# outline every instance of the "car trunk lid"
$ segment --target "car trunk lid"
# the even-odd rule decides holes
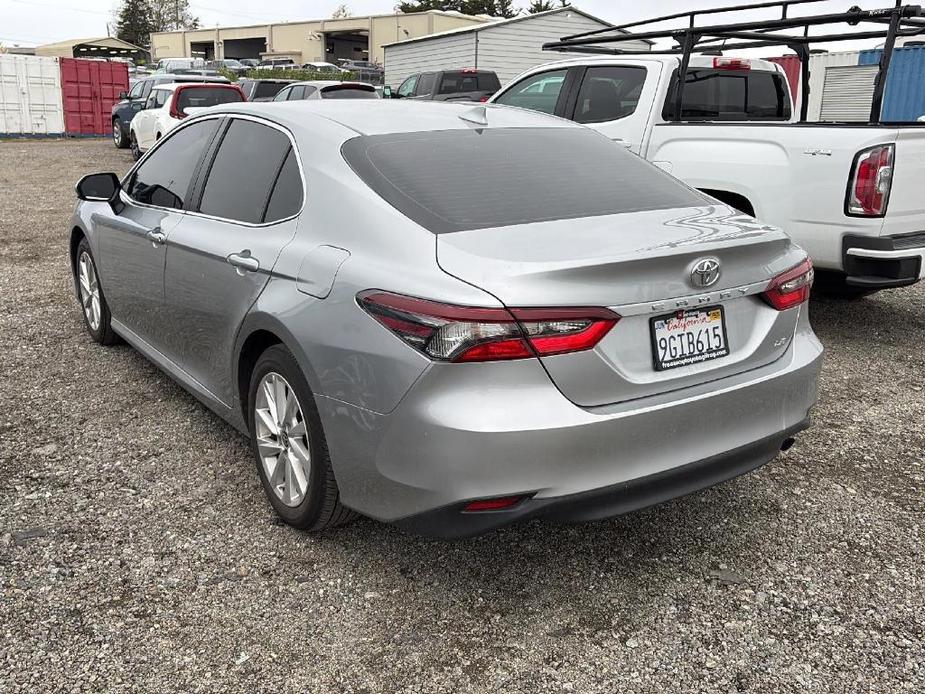
[[[783,355],[795,330],[797,310],[778,312],[759,298],[771,278],[798,264],[805,256],[783,233],[719,204],[679,209],[658,210],[447,233],[437,236],[437,260],[444,271],[489,292],[510,308],[539,307],[609,307],[622,316],[620,322],[591,350],[540,358],[554,383],[573,403],[589,407],[619,402],[708,381],[767,364]],[[654,355],[651,318],[697,308],[722,307],[729,354],[716,359],[659,370]],[[720,277],[712,286],[695,288],[691,283],[693,266],[705,258],[720,262]]]

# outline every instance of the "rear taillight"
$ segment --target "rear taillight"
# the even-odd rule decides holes
[[[488,101],[490,97],[489,95],[483,95],[479,100],[480,103],[484,103]]]
[[[877,217],[885,214],[891,188],[894,153],[894,145],[886,144],[861,151],[856,157],[849,182],[846,204],[846,211],[848,215]]]
[[[604,308],[525,308],[517,309],[469,307],[452,305],[379,291],[372,290],[358,295],[359,304],[378,321],[411,346],[433,359],[454,362],[476,362],[519,359],[576,352],[593,348],[621,317]]]
[[[186,117],[186,113],[179,111],[178,106],[179,98],[182,88],[178,88],[173,92],[169,112],[170,117],[177,119],[182,119]]]
[[[771,306],[780,311],[794,307],[807,301],[810,296],[810,292],[814,277],[812,261],[808,258],[800,264],[774,278],[770,283],[762,296]]]
[[[746,59],[721,57],[713,57],[713,69],[744,71],[750,71],[751,67],[751,62]]]

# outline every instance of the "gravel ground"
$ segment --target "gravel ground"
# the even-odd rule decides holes
[[[923,564],[923,479],[925,475],[925,286],[888,292],[852,304],[813,302],[813,324],[828,349],[814,426],[785,457],[759,471],[714,489],[611,521],[570,527],[534,522],[458,543],[420,539],[366,519],[326,534],[308,535],[279,525],[265,500],[243,439],[129,347],[99,348],[86,336],[71,288],[66,258],[66,221],[74,203],[73,184],[86,171],[129,169],[130,157],[102,141],[0,141],[0,638],[0,692],[78,691],[507,692],[922,692],[925,688],[925,572]]]

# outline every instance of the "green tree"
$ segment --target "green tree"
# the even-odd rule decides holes
[[[513,0],[493,0],[494,9],[492,15],[497,17],[512,18],[517,16],[520,14],[520,10],[513,7]]]
[[[430,10],[454,11],[461,11],[462,0],[411,0],[398,3],[395,8],[399,13],[411,13],[422,12]]]
[[[532,0],[527,8],[527,13],[532,14],[549,11],[554,9],[567,7],[569,4],[568,0],[559,0],[558,5],[552,0]]]
[[[188,0],[150,0],[149,5],[151,9],[152,22],[155,27],[154,31],[168,31],[196,29],[200,27],[200,20],[192,13]]]
[[[117,38],[140,47],[149,48],[149,41],[150,33],[156,30],[152,18],[151,8],[147,0],[122,0],[117,12],[116,25],[116,34]]]

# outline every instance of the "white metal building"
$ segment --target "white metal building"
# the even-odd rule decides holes
[[[0,135],[39,135],[62,134],[65,129],[60,70],[57,58],[0,54]]]
[[[522,72],[537,65],[575,56],[575,54],[543,51],[542,44],[573,34],[613,26],[609,23],[568,5],[550,11],[456,29],[440,33],[384,45],[385,84],[396,88],[411,74],[445,69],[476,68],[495,71],[503,84]],[[651,42],[641,40],[621,46],[627,50],[646,52],[650,50]]]

